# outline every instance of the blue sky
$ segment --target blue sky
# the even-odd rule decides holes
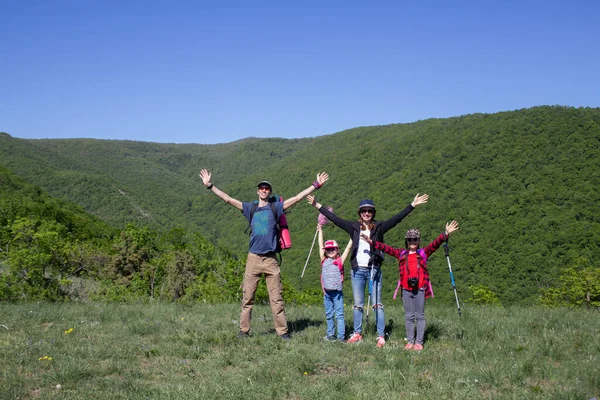
[[[81,138],[120,139],[170,143],[225,143],[252,136],[295,138],[320,136],[359,126],[410,122],[430,118],[442,118],[480,112],[491,113],[540,105],[600,106],[600,1],[549,1],[356,1],[196,1],[34,0],[20,1],[0,0],[0,53],[2,57],[0,64],[0,130],[20,138]]]

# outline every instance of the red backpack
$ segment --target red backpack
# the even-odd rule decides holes
[[[417,252],[421,258],[422,259],[426,262],[427,262],[427,256],[423,248],[418,248]],[[400,254],[400,258],[405,258],[405,267],[408,268],[408,260],[406,259],[408,252],[406,249],[403,249]],[[395,300],[397,296],[398,291],[401,286],[401,277],[398,282],[397,287],[394,293],[393,298]],[[431,284],[431,280],[429,283],[429,288],[431,292],[432,297],[434,297],[433,292],[433,290]]]

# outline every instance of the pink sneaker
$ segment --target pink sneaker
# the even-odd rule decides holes
[[[356,343],[362,341],[363,338],[361,334],[357,333],[353,333],[349,339],[348,338],[347,343]]]
[[[421,351],[423,350],[423,346],[419,344],[414,344],[412,348],[413,350],[417,351]]]
[[[386,344],[384,337],[378,337],[377,340],[376,346],[380,348],[385,346],[385,342]]]
[[[405,350],[409,350],[413,349],[414,345],[410,343],[406,343],[404,347]]]

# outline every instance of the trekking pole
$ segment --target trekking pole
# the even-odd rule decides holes
[[[308,256],[305,263],[301,276],[301,278],[303,278],[305,271],[311,255],[315,242],[318,233],[318,229],[317,229],[314,236],[311,247],[309,251]]]
[[[446,238],[446,242],[443,244],[447,261],[448,263],[449,271],[452,285],[456,301],[459,317],[462,316],[459,303],[454,277],[453,273],[449,256],[449,252],[448,241]]]
[[[368,325],[369,321],[369,316],[370,300],[373,288],[373,274],[374,268],[375,267],[371,266],[371,271],[369,283],[368,288],[368,299],[366,315],[366,325]]]
[[[303,278],[306,268],[316,240],[318,232],[318,227],[317,229],[314,236],[310,250],[301,275],[301,278]],[[318,224],[322,226],[321,227],[328,223],[330,221],[323,214],[319,214],[318,217]],[[326,207],[329,211],[333,212],[333,208],[329,206],[327,207]]]
[[[374,281],[374,272],[372,272],[371,279],[371,283],[373,294],[373,300],[374,314],[375,322],[374,320],[376,334],[378,333],[377,329],[378,317],[379,310],[378,295],[379,295],[378,290],[378,285],[373,285]],[[374,271],[376,267],[372,267],[372,271]],[[381,280],[381,275],[380,277],[380,282]],[[378,272],[381,273],[381,271]]]

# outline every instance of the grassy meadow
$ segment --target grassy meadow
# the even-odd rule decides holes
[[[600,396],[600,314],[596,311],[531,308],[465,307],[460,319],[455,308],[429,303],[426,308],[427,330],[425,349],[420,353],[404,351],[404,327],[401,303],[389,301],[386,310],[389,336],[386,348],[376,348],[372,314],[364,342],[352,345],[324,342],[325,326],[322,307],[291,305],[286,308],[292,339],[286,343],[273,334],[270,308],[263,306],[254,307],[253,334],[248,338],[237,340],[239,305],[214,305],[70,303],[0,303],[0,398],[5,399],[396,399],[589,399]],[[352,309],[346,306],[347,334],[352,323]]]

